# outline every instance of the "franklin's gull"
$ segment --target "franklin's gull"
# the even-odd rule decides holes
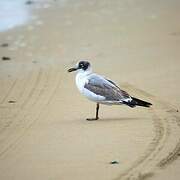
[[[76,84],[80,92],[90,100],[95,102],[97,103],[96,110],[96,117],[94,118],[87,118],[87,120],[98,120],[99,118],[98,114],[99,108],[99,104],[114,105],[121,105],[123,104],[133,108],[137,106],[150,107],[152,104],[148,102],[135,98],[131,96],[125,91],[121,89],[112,81],[104,77],[99,75],[92,72],[91,64],[87,61],[81,61],[77,63],[75,67],[69,69],[68,72],[77,71],[76,78]]]

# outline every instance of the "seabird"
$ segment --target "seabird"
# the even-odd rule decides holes
[[[87,120],[98,120],[99,118],[98,114],[99,110],[99,104],[114,105],[126,105],[132,108],[136,107],[137,106],[150,107],[152,104],[148,102],[139,99],[131,96],[125,91],[121,89],[112,81],[100,75],[93,73],[92,70],[90,63],[87,61],[79,61],[75,66],[75,67],[69,69],[68,72],[70,72],[77,71],[76,78],[75,77],[77,88],[79,89],[80,93],[87,97],[90,100],[96,102],[96,117],[94,118],[87,118]]]

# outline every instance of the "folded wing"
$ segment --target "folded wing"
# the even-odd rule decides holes
[[[131,98],[130,95],[126,92],[120,89],[115,83],[110,80],[104,78],[95,74],[91,74],[93,75],[90,75],[87,82],[84,87],[85,88],[94,93],[97,95],[99,95],[105,97],[105,101],[119,101],[121,102],[132,99]]]

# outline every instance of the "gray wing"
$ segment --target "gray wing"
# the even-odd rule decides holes
[[[88,78],[88,82],[86,83],[84,87],[89,90],[98,95],[105,97],[105,100],[110,101],[122,101],[130,97],[128,93],[120,89],[115,83],[110,80],[104,78],[100,76],[93,74]]]

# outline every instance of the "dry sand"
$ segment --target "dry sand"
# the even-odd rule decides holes
[[[179,23],[180,15],[180,4],[178,0],[140,1],[142,0],[100,1],[84,1],[80,0],[74,1],[47,1],[37,1],[28,5],[32,12],[32,20],[22,26],[0,33],[0,44],[9,43],[9,47],[0,47],[1,57],[6,56],[12,59],[0,62],[0,180],[7,180],[112,180],[129,179],[180,180],[180,162],[178,158],[180,154],[180,115],[177,111],[180,107],[180,27]],[[94,116],[95,104],[90,102],[80,95],[75,86],[73,74],[68,74],[67,69],[76,63],[77,59],[90,59],[95,71],[112,79],[124,89],[134,96],[147,100],[153,103],[152,109],[138,108],[131,109],[124,106],[100,106],[100,120],[91,122],[84,120],[88,117]],[[111,161],[117,161],[119,164],[110,164]]]

